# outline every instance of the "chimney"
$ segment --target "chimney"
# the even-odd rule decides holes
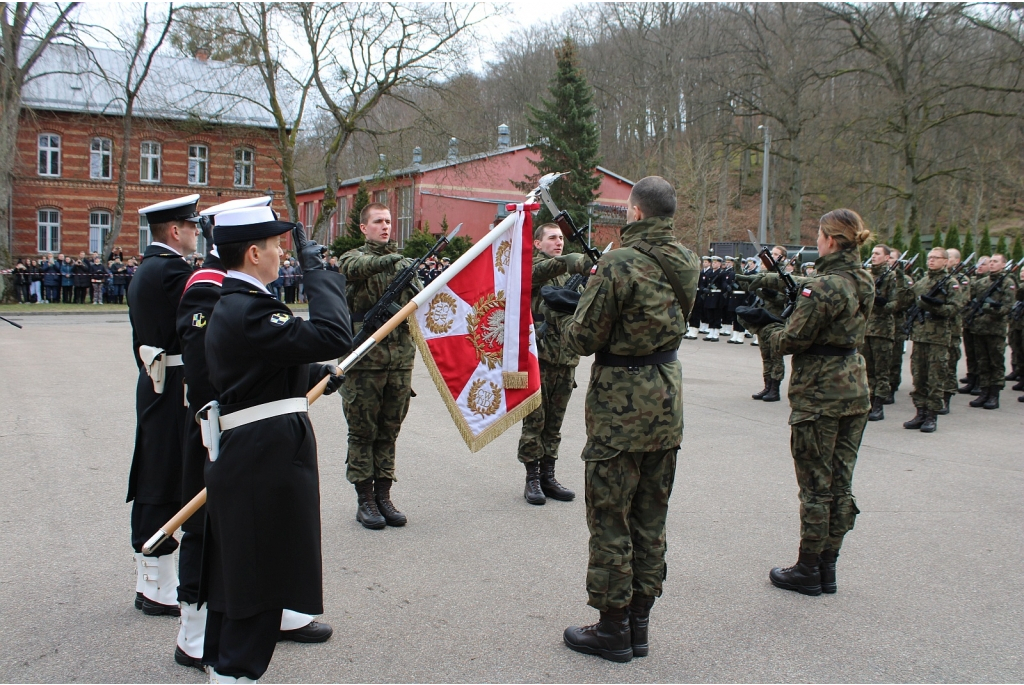
[[[201,62],[205,62],[210,58],[210,54],[209,50],[205,47],[198,47],[195,52],[195,58]]]
[[[510,146],[510,130],[508,126],[504,124],[498,126],[498,133],[497,150],[507,150]]]
[[[447,160],[449,163],[453,163],[457,161],[459,156],[458,147],[458,142],[457,138],[453,137],[449,141],[448,151],[447,156]]]
[[[422,152],[421,147],[417,146],[413,148],[412,155],[412,165],[420,165],[422,162]]]
[[[386,155],[382,153],[378,154],[379,160],[379,164],[377,172],[378,175],[384,175],[386,171]]]

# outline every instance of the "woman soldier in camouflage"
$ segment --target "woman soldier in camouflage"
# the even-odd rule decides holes
[[[862,267],[858,249],[870,236],[857,212],[840,208],[821,217],[817,239],[819,258],[816,262],[818,276],[803,281],[792,315],[785,323],[763,310],[743,308],[736,313],[758,330],[761,342],[774,356],[793,355],[789,397],[791,405],[791,447],[800,493],[801,539],[797,563],[790,568],[773,568],[768,577],[775,586],[809,595],[836,592],[835,564],[845,534],[852,529],[858,511],[852,491],[852,476],[870,405],[865,359],[857,350],[864,342],[867,321],[873,304],[874,289],[871,275]]]

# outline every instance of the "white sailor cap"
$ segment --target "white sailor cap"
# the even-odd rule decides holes
[[[735,259],[734,257],[729,255],[724,255],[726,256],[723,256],[724,261],[735,261]]]
[[[182,220],[193,221],[199,221],[199,215],[196,211],[196,206],[200,199],[199,193],[165,201],[144,207],[138,210],[140,215],[146,216],[150,225]]]
[[[223,212],[254,207],[262,207],[269,206],[272,201],[272,196],[263,196],[254,198],[246,198],[231,200],[205,209],[200,212],[200,216],[205,216],[214,217]]]
[[[722,257],[715,255],[716,256],[711,256],[710,259],[713,262],[719,262],[723,261]]]
[[[259,206],[225,211],[219,213],[216,217],[216,224],[214,228],[214,241],[217,245],[261,239],[276,236],[291,231],[297,224],[290,222],[278,221],[275,214],[269,206]]]
[[[711,257],[706,255],[704,256],[702,256],[701,259],[703,261],[710,261]]]

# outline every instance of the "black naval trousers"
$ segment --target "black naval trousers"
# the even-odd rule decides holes
[[[241,619],[229,619],[224,612],[208,610],[205,636],[203,664],[214,668],[219,675],[237,678],[244,677],[257,680],[266,672],[275,650],[279,635],[282,616],[282,610],[270,610]],[[213,659],[207,660],[206,655],[216,655]]]

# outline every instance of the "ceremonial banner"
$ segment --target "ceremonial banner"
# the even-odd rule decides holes
[[[508,205],[516,211],[515,225],[468,264],[415,312],[413,333],[422,356],[451,415],[471,452],[476,452],[539,406],[541,401],[539,364],[531,311],[532,249],[532,219],[530,213],[537,205]]]

